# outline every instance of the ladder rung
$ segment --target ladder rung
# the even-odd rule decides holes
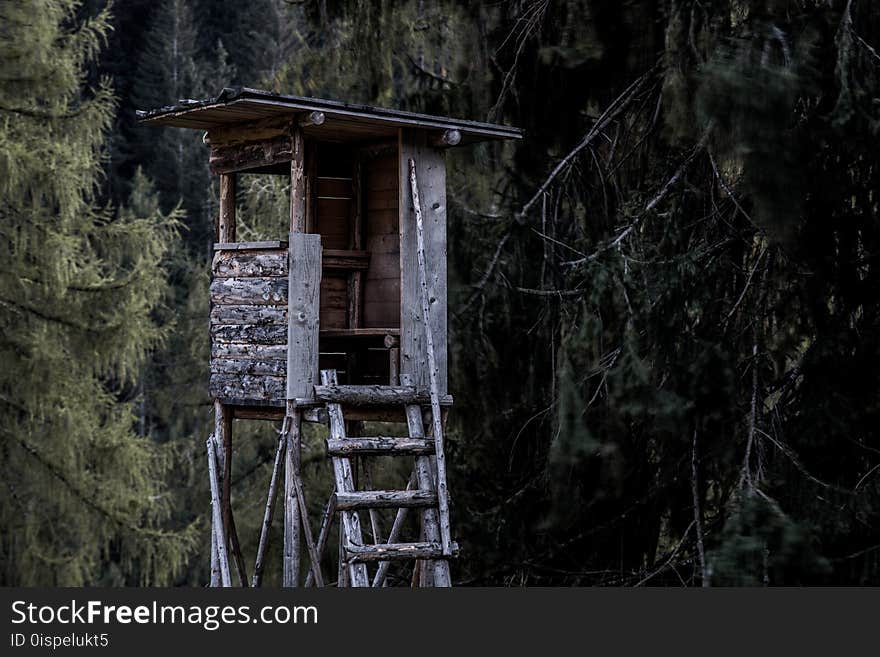
[[[422,490],[399,491],[376,490],[370,491],[335,492],[336,506],[339,511],[375,508],[428,507],[437,505],[437,497],[433,492]]]
[[[421,404],[425,405],[430,403],[430,393],[425,389],[419,389],[414,386],[358,385],[314,385],[315,397],[319,402],[355,405],[378,406],[416,404]],[[446,395],[440,399],[442,405],[452,404],[452,396]]]
[[[453,555],[443,555],[441,544],[434,542],[415,542],[413,543],[398,543],[354,546],[347,543],[346,550],[351,560],[355,562],[365,562],[420,559],[445,559],[457,556],[458,550],[458,544],[453,542]]]
[[[332,456],[366,455],[430,455],[435,453],[435,445],[433,439],[404,437],[392,437],[379,436],[375,437],[359,437],[340,439],[326,439],[327,453]]]

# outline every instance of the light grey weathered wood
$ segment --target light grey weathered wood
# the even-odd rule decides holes
[[[439,543],[423,542],[413,542],[411,543],[387,543],[365,546],[346,546],[351,558],[358,562],[390,561],[395,560],[426,559],[436,560],[445,558]],[[457,550],[457,545],[453,543],[453,557]]]
[[[300,575],[300,535],[301,523],[299,502],[297,498],[295,482],[298,476],[301,421],[300,413],[288,405],[283,429],[286,439],[285,459],[284,516],[284,537],[282,587],[294,587],[298,586]]]
[[[243,277],[257,278],[262,277],[288,277],[288,258],[286,248],[277,250],[228,250],[215,252],[212,262],[212,273],[214,278]]]
[[[319,295],[321,278],[321,235],[296,233],[290,233],[290,277],[288,307],[287,399],[307,399],[312,397],[314,387],[318,380]]]
[[[217,324],[211,327],[211,336],[215,343],[248,343],[254,345],[281,345],[286,344],[288,335],[288,327],[283,325],[234,324],[226,325]]]
[[[433,440],[421,438],[376,436],[378,437],[357,437],[340,440],[326,439],[326,447],[328,455],[334,456],[401,455],[428,455],[434,453],[434,444]]]
[[[262,375],[248,375],[221,373],[214,372],[210,375],[209,386],[209,392],[215,398],[227,400],[250,400],[283,401],[285,397],[286,382],[285,378]]]
[[[361,490],[359,491],[341,491],[336,493],[336,505],[339,510],[352,510],[376,508],[423,507],[431,506],[437,504],[437,497],[432,491],[420,490],[405,491],[389,490],[379,490],[371,491]]]
[[[426,261],[427,252],[425,244],[424,229],[415,161],[409,159],[409,176],[414,213],[416,221],[417,253],[420,289],[420,300],[425,338],[425,343],[431,400],[433,435],[436,445],[435,463],[437,472],[436,489],[438,501],[440,528],[440,538],[444,554],[451,555],[451,532],[449,516],[447,481],[445,460],[444,435],[440,405],[439,378],[438,363],[434,345],[434,338],[431,319],[431,301],[429,289]]]
[[[398,405],[430,403],[430,395],[426,389],[418,389],[413,386],[357,385],[341,385],[331,386],[322,385],[314,387],[315,399],[321,401],[364,406],[375,405]],[[447,397],[441,400],[441,404],[446,403],[451,403],[451,398]]]
[[[246,324],[263,326],[268,325],[287,325],[287,309],[283,306],[266,306],[243,304],[241,305],[216,305],[211,308],[210,317],[212,325],[221,324]]]
[[[206,441],[208,461],[209,477],[212,501],[212,522],[221,575],[221,584],[225,587],[231,587],[231,582],[228,558],[226,547],[226,538],[223,532],[223,522],[220,497],[220,487],[217,470],[217,459],[213,436]]]
[[[426,280],[430,314],[430,326],[434,345],[438,391],[442,396],[448,392],[447,377],[447,264],[445,151],[427,146],[425,133],[403,130],[400,138],[399,175],[402,182],[409,181],[409,158],[417,163],[419,174],[420,209],[423,215],[423,236],[425,259],[430,265]],[[413,220],[415,211],[411,184],[400,184],[399,216],[401,277],[401,339],[400,372],[414,376],[415,386],[429,388],[427,354],[421,304],[422,298],[418,258],[417,222]]]
[[[287,302],[288,286],[288,279],[279,277],[237,277],[235,278],[215,278],[210,285],[210,297],[213,304],[237,305],[241,304],[260,305],[282,305]]]
[[[281,344],[268,345],[248,342],[223,342],[215,341],[212,345],[211,358],[219,358],[255,360],[282,360],[286,362],[286,340]],[[283,331],[286,339],[286,326],[282,326]]]
[[[332,457],[332,461],[336,483],[336,492],[350,493],[354,491],[353,477],[349,459],[340,457]],[[341,515],[344,535],[349,543],[359,545],[363,544],[360,520],[356,511],[343,511]],[[328,403],[327,407],[330,425],[329,430],[331,439],[342,440],[346,438],[345,427],[341,406],[337,403]],[[363,564],[349,563],[347,573],[352,585],[358,587],[369,587],[369,581],[366,566]],[[321,380],[323,385],[335,385],[337,381],[336,371],[331,370],[321,371]],[[340,563],[345,559],[343,554]]]

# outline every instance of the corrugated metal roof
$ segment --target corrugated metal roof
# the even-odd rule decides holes
[[[219,126],[288,114],[318,111],[325,113],[326,122],[322,129],[324,133],[334,132],[341,140],[389,136],[393,136],[400,127],[433,130],[457,129],[461,134],[463,143],[487,140],[522,138],[522,130],[514,127],[417,113],[328,100],[277,94],[268,91],[243,87],[223,88],[216,99],[181,101],[178,105],[136,112],[142,123],[208,130]]]

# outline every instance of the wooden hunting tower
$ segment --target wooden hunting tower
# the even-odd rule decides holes
[[[392,561],[414,562],[413,584],[449,586],[449,559],[457,551],[450,534],[443,435],[446,413],[452,402],[447,381],[447,268],[445,148],[479,141],[521,138],[521,131],[508,127],[316,99],[281,95],[247,88],[224,89],[218,98],[138,113],[145,124],[201,129],[210,151],[210,168],[219,178],[220,195],[212,271],[210,327],[211,341],[210,391],[215,403],[215,430],[208,442],[213,504],[212,585],[230,585],[227,555],[231,552],[241,584],[248,584],[230,503],[233,419],[283,420],[252,584],[259,585],[279,479],[284,472],[284,586],[299,585],[302,537],[310,560],[305,584],[322,584],[321,559],[334,517],[341,516],[338,584],[360,586],[385,584]],[[236,241],[236,189],[239,176],[256,173],[290,176],[290,222],[273,241],[243,242]],[[299,469],[301,422],[328,422],[327,454],[332,460],[336,485],[315,540],[308,517]],[[399,490],[372,490],[369,461],[379,455],[413,457],[413,475]],[[364,421],[406,423],[409,436],[361,436]],[[418,541],[401,542],[409,508],[421,510]],[[383,538],[378,509],[397,509],[391,528]],[[359,511],[369,512],[371,541],[363,541]]]

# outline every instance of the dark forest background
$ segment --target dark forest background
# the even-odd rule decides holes
[[[134,111],[215,95],[225,86],[240,85],[515,125],[527,131],[520,143],[456,149],[449,155],[451,390],[456,396],[449,439],[454,532],[463,549],[452,576],[461,585],[880,585],[880,148],[880,10],[868,0],[543,0],[426,2],[137,0],[1,0],[0,19],[0,585],[203,585],[208,581],[209,503],[203,449],[214,416],[208,395],[208,271],[217,193],[200,132],[138,127]],[[246,555],[253,555],[276,437],[270,423],[237,423],[233,497]],[[287,189],[280,182],[254,176],[239,209],[241,238],[270,232]],[[325,473],[320,445],[305,445],[304,471],[317,482]],[[275,533],[266,582],[278,583],[281,560]]]

